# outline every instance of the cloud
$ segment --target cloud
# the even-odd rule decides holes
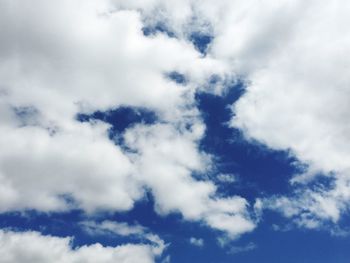
[[[131,225],[125,222],[121,222],[106,220],[98,223],[93,221],[84,221],[80,223],[80,224],[86,232],[93,236],[100,235],[114,235],[134,237],[135,238],[142,241],[147,240],[152,246],[153,252],[158,255],[160,255],[168,245],[157,235],[150,232],[147,228],[142,226],[138,224]]]
[[[328,218],[335,223],[347,209],[350,198],[349,125],[348,126],[350,93],[349,86],[349,39],[347,35],[348,13],[350,9],[349,3],[344,0],[329,1],[321,4],[317,1],[263,1],[230,1],[222,0],[213,5],[211,1],[203,1],[199,4],[194,0],[172,1],[163,2],[155,0],[142,3],[136,0],[126,3],[116,0],[117,6],[132,7],[137,6],[142,9],[145,22],[151,24],[161,20],[179,36],[188,39],[191,32],[205,32],[214,37],[207,51],[207,56],[228,63],[232,72],[244,78],[246,85],[246,92],[232,107],[233,117],[231,126],[242,130],[248,139],[257,140],[273,149],[287,150],[308,166],[304,173],[297,176],[291,182],[296,189],[290,202],[295,206],[299,206],[298,211],[306,210],[316,218]],[[334,179],[335,183],[326,189],[313,191],[310,196],[308,184],[318,180],[320,174]],[[319,207],[321,212],[317,212],[313,207]],[[302,201],[302,197],[307,198],[306,203]]]
[[[198,247],[203,247],[204,245],[204,240],[200,238],[191,237],[189,240],[190,244],[191,244]]]
[[[200,54],[187,39],[173,38],[160,34],[146,37],[141,29],[147,24],[140,9],[119,9],[109,1],[79,0],[50,3],[42,0],[36,0],[30,4],[18,1],[0,2],[0,32],[5,40],[0,45],[0,148],[0,212],[34,209],[47,212],[80,209],[88,213],[103,211],[126,211],[131,209],[136,201],[142,199],[147,189],[155,196],[156,209],[159,214],[178,212],[187,220],[197,220],[235,237],[254,229],[255,224],[249,215],[247,200],[237,196],[219,197],[215,184],[207,180],[198,180],[191,176],[193,172],[205,172],[212,158],[199,150],[198,144],[205,130],[194,102],[194,93],[201,87],[207,87],[208,80],[214,75],[221,75],[223,80],[232,77],[226,63]],[[99,121],[82,122],[77,121],[77,114],[114,109],[121,107],[143,107],[157,114],[159,124],[133,126],[120,136],[125,137],[125,145],[119,145],[108,138],[109,124]],[[179,84],[166,77],[170,72],[179,72],[186,77],[186,83]]]
[[[257,248],[256,244],[252,243],[248,243],[247,245],[241,246],[231,246],[228,252],[230,254],[234,254],[248,252]]]
[[[246,92],[232,108],[233,116],[231,126],[242,130],[248,139],[260,141],[273,149],[287,150],[308,166],[304,173],[293,178],[291,184],[294,190],[289,194],[267,198],[262,206],[279,211],[303,227],[316,228],[325,220],[336,224],[347,209],[350,198],[349,105],[349,40],[346,36],[350,5],[344,0],[336,0],[321,4],[316,1],[268,1],[263,4],[259,1],[220,1],[214,5],[208,0],[198,3],[193,0],[169,1],[98,1],[66,0],[49,4],[42,0],[28,4],[17,1],[0,3],[0,32],[4,41],[0,44],[0,146],[3,150],[0,154],[0,211],[35,209],[43,211],[61,211],[78,208],[90,213],[102,210],[123,211],[132,209],[135,202],[143,197],[147,188],[155,198],[155,209],[161,215],[178,212],[187,220],[195,220],[229,234],[232,238],[253,230],[256,224],[249,212],[249,204],[244,198],[237,196],[222,197],[213,181],[192,177],[193,172],[203,173],[208,170],[212,159],[197,146],[206,131],[194,102],[195,91],[220,92],[225,80],[241,76],[245,80]],[[124,133],[125,145],[119,145],[108,139],[108,124],[96,121],[81,123],[76,120],[77,114],[114,109],[122,106],[146,108],[156,113],[159,123],[133,126]],[[196,50],[190,36],[198,32],[212,37],[204,55]],[[144,35],[142,29],[160,22],[174,34],[174,38],[164,34]],[[318,179],[320,174],[334,180],[334,184],[320,188],[308,187]],[[185,83],[177,83],[166,77],[172,72],[177,72],[186,79]],[[214,74],[222,80],[214,89],[207,83]],[[232,180],[221,174],[221,181]]]
[[[319,218],[328,218],[335,223],[347,209],[350,197],[349,178],[349,157],[349,101],[350,97],[349,84],[349,39],[347,35],[348,14],[350,6],[346,0],[329,1],[321,4],[317,1],[263,1],[230,1],[222,0],[213,5],[211,1],[203,1],[199,4],[194,0],[170,1],[165,2],[156,0],[144,1],[122,1],[114,0],[115,5],[124,8],[141,8],[144,23],[152,25],[161,21],[180,38],[189,39],[192,32],[203,32],[214,37],[207,50],[207,56],[230,65],[230,70],[246,80],[246,92],[231,109],[234,115],[231,125],[242,130],[247,138],[259,141],[274,149],[289,151],[308,167],[304,174],[295,177],[292,181],[296,189],[290,201],[299,212],[306,209],[310,215]],[[309,196],[308,183],[319,179],[318,174],[334,178],[336,183],[327,189],[314,191]],[[317,212],[313,207],[319,207],[321,212]],[[307,184],[297,187],[295,183]],[[307,198],[306,203],[301,199]]]
[[[73,198],[77,206],[89,211],[100,209],[126,210],[131,208],[135,199],[141,196],[140,190],[131,176],[132,166],[128,159],[119,148],[114,146],[107,138],[106,125],[99,123],[92,125],[88,124],[74,123],[69,130],[58,132],[54,135],[50,135],[46,129],[34,126],[18,127],[7,127],[1,124],[0,131],[1,135],[0,142],[2,149],[7,149],[0,152],[1,174],[1,195],[0,210],[5,211],[28,209],[34,208],[43,211],[64,210],[69,209],[72,204],[66,201]]]
[[[129,223],[106,220],[99,223],[97,223],[93,221],[85,221],[81,223],[84,229],[85,230],[93,235],[98,234],[106,234],[110,233],[122,236],[139,235],[143,235],[145,232],[146,228],[142,226],[137,224],[135,225],[131,225],[127,224]]]
[[[2,262],[7,263],[18,263],[23,262],[34,263],[46,263],[65,262],[69,263],[84,262],[109,263],[114,262],[127,263],[150,263],[155,262],[155,258],[159,255],[154,253],[152,246],[140,244],[131,244],[114,247],[104,247],[98,243],[87,246],[78,247],[73,249],[71,246],[72,239],[68,237],[64,238],[51,236],[44,236],[37,232],[22,232],[22,233],[7,231],[0,231],[0,253],[2,256]]]
[[[138,125],[133,128],[128,130],[125,135],[125,144],[137,153],[132,158],[139,172],[137,173],[142,181],[151,189],[155,199],[156,211],[160,214],[167,214],[173,212],[180,212],[186,220],[200,220],[205,222],[209,226],[228,233],[233,239],[242,233],[251,231],[255,228],[255,224],[254,220],[250,218],[248,207],[249,205],[245,199],[238,196],[226,197],[217,197],[217,187],[212,181],[204,180],[196,180],[191,175],[193,171],[202,172],[206,171],[208,165],[210,160],[206,154],[199,151],[197,142],[203,134],[204,128],[202,124],[194,122],[189,130],[186,124],[185,127],[176,127],[166,124],[158,124],[151,126]]]
[[[216,178],[219,182],[224,183],[233,183],[237,182],[238,178],[238,176],[234,174],[218,174]]]
[[[315,189],[315,188],[306,189],[304,186],[294,191],[292,195],[282,195],[269,197],[262,201],[262,205],[264,209],[270,209],[278,211],[288,218],[290,218],[294,226],[296,226],[311,229],[324,229],[331,232],[337,232],[337,224],[341,219],[341,211],[346,211],[346,204],[344,204],[344,200],[339,199],[333,195],[333,190],[324,187]]]
[[[1,2],[2,18],[1,32],[6,40],[0,48],[2,63],[0,73],[2,80],[1,86],[9,92],[7,100],[12,106],[34,106],[52,121],[66,121],[83,108],[85,111],[102,110],[123,105],[148,107],[157,110],[168,118],[175,118],[179,112],[179,107],[187,103],[186,94],[193,88],[189,84],[186,89],[164,78],[165,73],[178,70],[189,76],[189,80],[203,81],[207,76],[225,69],[222,63],[209,58],[204,58],[186,41],[166,37],[161,35],[149,38],[143,35],[140,13],[135,10],[116,10],[106,1],[91,0],[87,3],[80,0],[59,2],[51,5],[41,0],[36,0],[35,6],[14,2],[10,5],[5,2]],[[12,17],[18,18],[15,22]],[[41,22],[46,20],[48,24]]]
[[[171,262],[171,258],[169,255],[165,257],[161,262],[162,263],[170,263]]]
[[[322,219],[328,219],[335,223],[339,220],[340,216],[346,209],[349,198],[349,160],[350,156],[349,147],[349,127],[347,123],[349,116],[349,106],[350,92],[348,86],[349,80],[347,71],[350,59],[346,55],[349,50],[349,39],[345,37],[347,16],[350,6],[346,1],[332,1],[319,5],[316,1],[311,1],[295,10],[289,9],[290,13],[296,15],[285,29],[287,36],[281,39],[272,38],[279,45],[269,50],[269,57],[265,59],[263,67],[251,67],[246,94],[234,105],[233,110],[235,116],[232,121],[232,125],[243,130],[248,138],[256,139],[275,149],[288,149],[301,161],[308,165],[307,171],[303,175],[293,178],[292,183],[297,189],[291,200],[286,201],[284,196],[277,202],[288,202],[289,206],[279,207],[288,215],[291,206],[295,209],[294,213],[300,215],[300,224],[307,227],[316,226],[315,221]],[[319,179],[319,173],[335,179],[335,183],[326,189],[309,190],[308,184]],[[285,24],[287,18],[279,17],[277,24]],[[305,221],[304,210],[312,220]],[[270,25],[269,32],[274,32],[274,26]],[[269,38],[267,34],[263,34],[261,39]]]

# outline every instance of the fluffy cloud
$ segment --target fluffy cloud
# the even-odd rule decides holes
[[[54,135],[50,135],[48,130],[40,127],[31,126],[14,128],[1,126],[0,131],[1,135],[0,144],[3,150],[0,154],[1,173],[1,193],[0,210],[5,211],[28,209],[36,209],[44,211],[62,210],[69,209],[71,203],[66,201],[73,198],[77,205],[87,211],[99,209],[125,210],[131,208],[134,200],[140,197],[140,190],[131,176],[132,167],[128,158],[108,140],[105,125],[101,124],[94,125],[77,123],[74,128],[64,132],[58,132]]]
[[[62,211],[77,207],[91,213],[102,210],[122,211],[131,209],[135,201],[142,198],[146,187],[155,195],[156,210],[162,214],[180,212],[185,219],[203,221],[210,226],[228,233],[232,238],[255,227],[247,212],[248,203],[241,197],[218,198],[215,184],[207,180],[198,180],[191,176],[194,171],[204,172],[210,163],[210,157],[198,150],[198,143],[205,131],[194,102],[194,93],[198,86],[205,83],[213,75],[229,76],[227,64],[209,56],[204,57],[186,39],[170,38],[161,34],[149,37],[144,36],[142,30],[144,19],[138,10],[121,10],[109,1],[80,0],[49,3],[42,0],[33,2],[0,1],[0,32],[4,40],[0,45],[0,106],[1,110],[0,139],[0,182],[1,192],[0,211],[35,209],[43,211]],[[120,106],[143,107],[156,112],[161,123],[149,126],[141,125],[129,129],[124,136],[127,150],[108,139],[108,125],[101,122],[80,123],[75,119],[78,113],[90,113],[97,110],[103,111]],[[180,85],[166,78],[166,73],[178,71],[186,76],[186,85]]]
[[[254,229],[255,225],[254,221],[250,218],[247,208],[248,204],[246,200],[237,196],[225,198],[217,197],[216,187],[213,182],[205,180],[197,180],[191,176],[193,171],[204,172],[207,168],[210,159],[205,153],[201,153],[196,142],[200,139],[204,131],[202,123],[194,123],[189,130],[186,124],[185,127],[178,126],[176,127],[166,124],[159,124],[151,126],[140,125],[128,130],[125,135],[126,145],[136,152],[132,158],[138,171],[139,179],[152,190],[153,195],[155,196],[156,210],[161,214],[166,214],[172,212],[181,212],[185,219],[192,220],[203,220],[207,225],[228,233],[231,237],[235,237],[241,233],[248,232]]]
[[[207,0],[199,2],[193,0],[171,1],[124,1],[68,0],[51,3],[41,0],[29,3],[0,1],[0,31],[3,40],[0,44],[0,148],[0,211],[35,209],[46,211],[61,211],[76,207],[92,212],[100,209],[118,211],[131,209],[135,201],[143,197],[145,187],[154,194],[157,213],[164,214],[180,212],[186,220],[196,220],[228,233],[232,237],[253,229],[255,224],[248,214],[248,202],[239,196],[220,197],[213,182],[192,176],[193,172],[205,172],[210,165],[210,157],[198,149],[198,143],[205,131],[194,102],[194,93],[199,85],[204,89],[208,80],[214,73],[223,77],[244,76],[248,90],[232,108],[234,115],[231,125],[244,131],[247,138],[258,140],[275,149],[287,149],[308,166],[307,172],[291,180],[297,187],[293,195],[276,197],[264,202],[265,206],[282,211],[285,216],[298,218],[300,225],[313,226],[320,220],[338,221],[350,198],[349,108],[349,39],[347,35],[348,14],[350,6],[345,0],[333,0],[326,3],[297,1],[219,1],[215,4]],[[121,106],[145,107],[156,112],[161,123],[131,127],[124,135],[126,150],[108,140],[108,125],[100,122],[80,123],[75,119],[76,113],[112,109]],[[214,39],[203,57],[187,39],[193,32],[212,35]],[[305,185],[321,173],[335,180],[330,188],[306,190]],[[143,26],[153,26],[160,22],[175,33],[176,38],[160,34],[145,37],[142,32]],[[176,70],[186,76],[186,85],[180,85],[166,78],[165,74]]]
[[[285,30],[289,36],[276,41],[277,46],[270,50],[262,68],[253,68],[246,94],[240,99],[233,109],[236,115],[231,125],[243,129],[248,137],[260,140],[275,149],[288,149],[310,167],[305,173],[293,179],[292,182],[298,189],[283,208],[277,204],[286,202],[285,196],[274,204],[282,209],[292,209],[299,218],[301,224],[306,226],[305,213],[310,220],[317,221],[326,219],[336,223],[346,209],[350,194],[349,183],[349,160],[350,156],[349,145],[349,104],[350,96],[348,70],[350,65],[349,50],[349,40],[346,36],[347,13],[350,9],[349,3],[345,1],[332,1],[321,4],[312,1],[302,5],[304,10],[298,9],[292,12],[298,15]],[[317,179],[316,175],[320,173],[335,179],[335,183],[328,189],[302,190],[305,186],[296,186],[300,183],[304,184]],[[282,16],[276,24],[286,23],[286,19]],[[264,35],[264,39],[269,37]]]
[[[0,48],[1,63],[0,70],[2,94],[8,94],[7,101],[13,106],[34,106],[46,117],[55,122],[66,122],[79,110],[92,111],[97,109],[101,110],[124,105],[150,107],[169,117],[176,117],[178,107],[183,106],[190,88],[185,89],[166,79],[162,74],[179,69],[185,74],[189,74],[191,78],[202,80],[207,76],[225,69],[220,63],[208,58],[203,58],[191,45],[184,41],[170,38],[160,35],[150,38],[143,36],[140,14],[136,11],[124,11],[116,10],[106,1],[66,1],[52,4],[39,0],[34,3],[28,3],[1,1],[1,33],[5,39]]]
[[[350,97],[348,72],[349,68],[349,39],[347,35],[348,14],[350,6],[346,0],[335,0],[322,3],[315,1],[259,1],[255,0],[243,1],[217,1],[214,6],[211,1],[184,0],[180,1],[159,1],[155,0],[143,1],[134,0],[126,2],[115,0],[117,6],[127,8],[141,8],[145,23],[154,24],[162,22],[179,36],[187,38],[192,31],[212,35],[214,39],[210,45],[207,56],[229,63],[232,71],[246,79],[247,92],[233,107],[234,116],[232,126],[242,129],[248,138],[258,140],[272,148],[289,150],[302,162],[308,165],[307,171],[291,180],[294,185],[307,183],[311,180],[317,180],[316,175],[321,174],[335,178],[335,183],[328,189],[312,190],[312,195],[303,185],[299,185],[293,195],[289,197],[292,207],[299,206],[298,211],[308,210],[311,216],[330,219],[335,222],[340,218],[340,214],[347,209],[347,204],[350,198],[349,177],[349,118],[349,103]],[[306,203],[302,201],[301,196],[308,197]]]
[[[108,263],[116,262],[125,263],[152,263],[159,254],[155,253],[153,247],[149,245],[135,244],[131,244],[114,247],[104,247],[98,243],[92,245],[79,247],[73,249],[71,246],[72,239],[50,236],[44,236],[36,232],[26,232],[20,233],[8,231],[0,231],[0,253],[2,256],[1,261],[5,263],[18,263],[22,262],[35,263],[55,263],[61,262],[72,263],[85,262]]]

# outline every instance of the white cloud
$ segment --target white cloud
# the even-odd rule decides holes
[[[309,165],[309,170],[302,176],[297,177],[292,181],[295,185],[312,180],[318,180],[314,176],[319,173],[334,177],[336,181],[334,186],[328,189],[314,191],[306,190],[303,194],[298,190],[297,197],[288,201],[300,216],[301,224],[309,227],[315,225],[314,221],[310,226],[311,221],[305,221],[302,211],[307,211],[312,220],[326,218],[334,222],[338,221],[349,199],[349,160],[350,156],[349,145],[349,126],[347,122],[349,115],[349,102],[350,96],[348,70],[350,65],[349,48],[349,39],[346,35],[347,14],[350,9],[349,3],[345,1],[332,1],[320,4],[314,0],[307,3],[303,2],[297,10],[288,10],[296,15],[284,32],[290,36],[280,39],[272,37],[278,46],[273,48],[269,51],[269,57],[264,60],[264,66],[250,69],[252,73],[249,76],[250,83],[246,93],[233,108],[236,116],[232,122],[233,126],[243,129],[247,136],[261,141],[275,149],[289,149],[298,158]],[[277,24],[285,23],[287,18],[279,17]],[[264,34],[261,39],[265,39],[269,36]],[[272,25],[268,30],[274,32]],[[284,206],[283,211],[290,206]]]
[[[218,174],[220,175],[216,175],[218,176],[216,177],[219,182],[224,183],[233,183],[237,182],[238,178],[238,176],[234,174]]]
[[[154,195],[158,212],[165,214],[173,211],[180,210],[186,218],[199,219],[200,215],[207,205],[206,202],[209,196],[215,192],[215,186],[209,181],[198,181],[190,176],[193,170],[202,171],[206,170],[206,156],[198,152],[196,140],[200,138],[204,128],[199,124],[195,127],[193,132],[184,129],[181,131],[171,125],[163,124],[159,124],[151,126],[138,125],[127,131],[125,135],[126,141],[126,145],[138,153],[132,157],[138,169],[138,174],[143,181],[151,188]]]
[[[267,208],[279,211],[286,217],[292,219],[297,226],[312,229],[323,227],[325,222],[337,223],[339,220],[341,215],[340,211],[344,209],[344,205],[342,200],[338,200],[332,193],[333,191],[322,189],[306,189],[302,188],[295,192],[293,196],[277,196],[268,198],[262,202],[265,209]]]
[[[218,1],[215,5],[210,1],[183,0],[179,1],[96,1],[66,0],[53,3],[37,0],[33,3],[0,1],[0,31],[3,40],[0,45],[0,148],[4,149],[0,154],[0,212],[35,208],[42,211],[65,210],[75,206],[91,212],[101,209],[118,211],[131,209],[135,201],[143,197],[145,187],[153,192],[158,214],[180,212],[185,219],[202,221],[214,228],[227,232],[233,237],[253,229],[255,224],[247,212],[248,203],[241,197],[219,197],[215,184],[207,180],[197,180],[190,175],[195,171],[206,171],[211,158],[198,150],[198,142],[205,132],[194,103],[193,95],[197,87],[215,73],[225,77],[237,75],[246,77],[247,91],[233,107],[235,116],[230,124],[243,130],[247,138],[256,139],[275,149],[286,149],[309,166],[308,172],[291,180],[297,189],[292,197],[273,197],[265,206],[279,210],[288,217],[295,217],[301,226],[316,227],[318,221],[327,220],[336,223],[347,208],[350,199],[349,104],[349,40],[347,33],[349,3],[344,0],[333,0],[321,4],[317,1],[265,1]],[[100,123],[79,123],[73,119],[77,113],[114,108],[123,105],[144,107],[156,111],[162,122],[151,126],[139,125],[128,130],[125,136],[127,146],[136,153],[126,153],[107,139],[107,125]],[[210,33],[215,37],[204,58],[185,37],[193,31]],[[146,38],[142,33],[141,27],[163,21],[179,38],[170,38],[160,34]],[[305,186],[319,172],[335,178],[335,183],[331,189],[305,190]],[[163,74],[170,71],[180,71],[190,80],[183,86],[166,79]],[[31,114],[20,118],[14,114],[13,108],[33,108]],[[65,201],[71,197],[75,203]]]
[[[322,3],[318,1],[275,1],[271,0],[262,2],[257,0],[241,1],[218,0],[215,5],[210,1],[185,0],[181,1],[131,1],[126,2],[115,0],[117,6],[141,8],[146,22],[150,24],[162,21],[181,37],[193,31],[203,31],[214,35],[214,40],[210,45],[208,56],[229,63],[233,72],[244,77],[247,81],[247,93],[232,107],[235,114],[232,126],[242,129],[248,138],[259,140],[272,148],[290,150],[300,161],[309,165],[308,171],[304,175],[294,178],[293,182],[304,183],[314,179],[315,175],[321,173],[334,177],[336,181],[333,188],[308,195],[309,191],[297,194],[307,198],[307,206],[299,197],[289,201],[296,205],[299,201],[299,211],[305,209],[316,217],[322,216],[336,222],[345,209],[350,198],[349,183],[350,179],[349,124],[348,126],[350,93],[349,86],[349,70],[350,66],[348,29],[350,4],[344,0],[335,0]],[[310,204],[320,208],[320,213],[316,212]]]
[[[60,196],[69,195],[77,202],[78,206],[88,211],[99,209],[125,210],[131,208],[135,199],[139,199],[143,195],[139,186],[132,177],[132,165],[120,149],[107,139],[106,126],[99,123],[91,124],[81,124],[74,120],[74,116],[81,110],[90,111],[98,109],[102,110],[122,105],[143,106],[157,109],[163,117],[175,118],[179,112],[175,109],[186,102],[185,95],[186,90],[166,80],[163,76],[164,72],[172,69],[184,58],[201,61],[195,51],[184,43],[162,37],[151,39],[145,38],[142,34],[138,13],[133,11],[121,11],[108,15],[109,6],[103,1],[61,1],[57,4],[39,0],[34,3],[7,2],[2,0],[0,9],[2,21],[0,31],[6,41],[0,47],[1,61],[0,70],[2,94],[0,100],[1,106],[4,110],[1,118],[5,120],[0,127],[1,162],[0,177],[3,196],[0,207],[2,211],[31,208],[48,211],[67,209],[67,204]],[[31,125],[23,126],[11,110],[15,107],[33,107],[37,113],[35,127]],[[181,53],[181,56],[172,57],[164,55]],[[169,99],[164,103],[164,96]]]
[[[6,41],[0,48],[2,61],[0,69],[1,85],[8,93],[7,101],[13,106],[34,106],[51,121],[64,123],[82,108],[89,111],[106,109],[123,105],[150,107],[168,118],[174,118],[181,113],[179,107],[184,106],[189,98],[185,94],[191,91],[191,85],[185,88],[165,79],[162,75],[169,71],[180,70],[191,79],[202,81],[213,73],[222,72],[225,68],[222,64],[209,58],[202,58],[191,45],[184,41],[170,38],[161,35],[150,38],[143,36],[140,14],[135,10],[122,11],[114,9],[107,1],[90,0],[89,2],[79,0],[50,3],[40,0],[36,0],[35,3],[28,4],[15,1],[10,4],[1,1],[2,19],[1,33]]]
[[[86,262],[103,263],[110,263],[114,262],[127,263],[152,263],[159,254],[155,254],[152,246],[140,244],[130,244],[113,247],[104,247],[97,243],[92,245],[79,247],[73,249],[71,246],[72,239],[50,236],[44,236],[37,232],[22,232],[0,231],[0,253],[2,256],[1,261],[5,263],[19,263],[23,262],[34,263],[57,263],[61,262],[70,263]]]
[[[106,234],[110,233],[123,236],[137,235],[142,235],[146,232],[146,228],[138,224],[132,225],[127,224],[129,223],[106,220],[99,223],[97,223],[93,221],[85,221],[81,223],[81,224],[85,230],[93,235],[98,234]]]
[[[194,100],[195,89],[214,74],[220,74],[225,78],[231,75],[226,64],[209,56],[203,57],[188,41],[159,35],[146,38],[142,33],[143,19],[137,10],[118,10],[108,1],[88,0],[67,0],[51,3],[41,0],[29,3],[0,1],[0,32],[4,40],[0,45],[0,120],[0,191],[0,211],[35,209],[42,211],[62,211],[77,207],[91,213],[101,210],[122,211],[131,209],[135,201],[143,198],[144,188],[150,189],[155,197],[156,209],[161,214],[180,212],[185,219],[203,221],[210,226],[229,233],[233,238],[256,227],[247,211],[248,203],[241,197],[218,198],[214,182],[192,178],[193,171],[206,171],[211,158],[198,150],[198,143],[204,131]],[[90,113],[96,110],[106,110],[120,106],[145,107],[156,112],[161,123],[149,126],[141,125],[129,129],[125,135],[126,145],[137,153],[124,151],[108,139],[107,130],[109,126],[101,122],[81,123],[74,119],[78,112]],[[188,80],[187,85],[179,85],[165,78],[164,74],[171,71],[181,71]]]
[[[138,125],[133,128],[128,130],[125,135],[126,145],[137,152],[132,158],[138,170],[139,179],[152,189],[152,192],[155,197],[155,203],[157,212],[161,214],[166,214],[172,212],[180,212],[187,220],[202,220],[209,226],[228,233],[232,238],[236,237],[242,233],[252,231],[255,227],[254,221],[250,218],[248,210],[248,204],[246,200],[237,196],[224,198],[216,197],[217,193],[217,188],[213,182],[205,180],[196,180],[191,175],[193,171],[205,171],[209,160],[207,155],[198,151],[198,146],[196,142],[200,139],[204,131],[201,123],[196,123],[189,129],[185,127],[175,127],[165,124],[158,124],[151,126]]]
[[[204,245],[204,240],[200,238],[191,237],[189,240],[190,244],[191,244],[198,247],[203,247]]]
[[[248,252],[257,248],[256,244],[255,244],[251,242],[246,245],[240,246],[231,246],[228,252],[228,253],[233,254]]]
[[[81,225],[85,231],[93,236],[98,235],[112,235],[127,236],[131,236],[141,241],[147,240],[152,246],[152,250],[155,255],[160,255],[168,245],[157,235],[151,232],[146,228],[138,224],[131,225],[125,222],[120,222],[114,221],[106,220],[99,223],[92,221],[87,221],[81,222]]]
[[[107,139],[105,125],[101,124],[92,125],[75,123],[71,129],[63,132],[59,131],[54,135],[50,135],[48,131],[40,127],[0,127],[0,145],[3,150],[0,154],[1,174],[0,178],[2,186],[0,208],[3,211],[27,209],[33,208],[44,211],[61,210],[69,209],[70,205],[64,197],[73,198],[78,206],[88,211],[99,209],[127,210],[131,208],[135,199],[141,198],[142,193],[131,175],[132,165],[125,155]]]

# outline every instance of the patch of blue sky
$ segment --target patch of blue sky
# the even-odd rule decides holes
[[[140,123],[149,125],[157,122],[157,117],[156,113],[152,111],[145,108],[125,107],[121,107],[107,111],[97,111],[91,114],[77,114],[76,119],[82,122],[87,122],[93,120],[99,120],[111,124],[111,127],[109,131],[109,137],[117,143],[122,145],[123,143],[121,135],[126,129],[131,127],[136,124]]]
[[[198,51],[204,55],[206,55],[208,49],[211,42],[213,41],[214,37],[208,33],[204,32],[195,31],[189,33],[187,38],[193,45]],[[159,22],[153,25],[149,25],[142,28],[142,31],[145,36],[153,36],[159,34],[164,34],[169,37],[171,38],[175,38],[177,37],[175,32],[170,29],[164,22]]]
[[[210,44],[214,38],[214,37],[208,34],[199,32],[194,32],[190,34],[189,39],[193,44],[198,51],[204,55],[206,54]]]
[[[172,37],[176,37],[175,33],[170,30],[166,25],[167,24],[159,22],[154,25],[149,25],[142,28],[142,31],[145,36],[151,36],[161,33],[159,34],[164,34],[172,38]]]
[[[240,130],[229,127],[228,123],[233,116],[230,106],[244,94],[244,83],[238,83],[233,87],[229,88],[223,96],[218,96],[206,93],[197,93],[196,100],[207,128],[205,135],[200,145],[201,149],[215,156],[213,175],[214,179],[218,174],[233,174],[238,176],[238,182],[227,185],[227,184],[222,185],[222,190],[229,195],[238,194],[250,200],[254,199],[262,193],[270,194],[283,193],[287,191],[289,187],[288,181],[295,173],[299,171],[299,166],[294,164],[298,161],[287,151],[275,151],[257,142],[251,141],[247,141]]]
[[[166,77],[173,81],[177,83],[177,84],[184,85],[187,83],[187,80],[185,75],[180,73],[176,71],[173,71],[168,73],[167,72]]]

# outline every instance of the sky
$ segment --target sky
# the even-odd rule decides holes
[[[6,263],[90,263],[232,263],[281,263],[348,263],[350,259],[350,124],[350,39],[348,31],[350,3],[344,0],[311,1],[209,0],[90,0],[34,1],[0,0],[0,261]]]

